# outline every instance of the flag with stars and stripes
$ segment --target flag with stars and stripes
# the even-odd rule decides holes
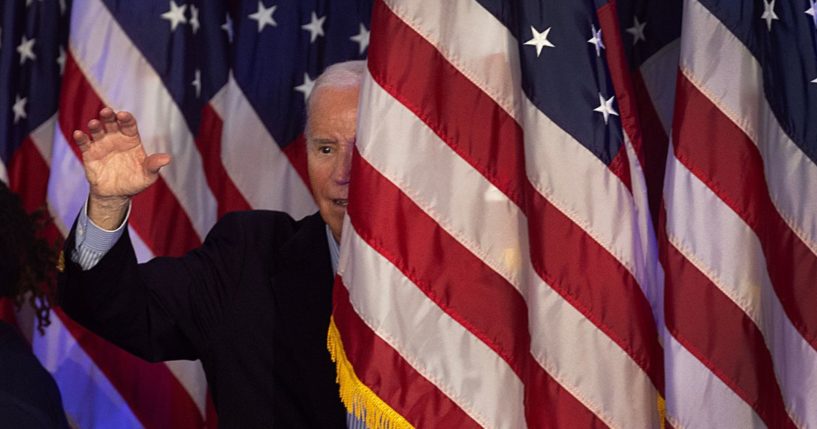
[[[665,212],[661,227],[662,260],[666,271],[666,329],[673,335],[665,346],[667,369],[667,406],[681,427],[746,427],[797,428],[817,427],[817,247],[817,19],[817,2],[810,0],[773,1],[685,0],[673,129],[664,190]]]
[[[538,0],[460,0],[454,1],[374,0],[368,68],[361,101],[357,144],[328,344],[337,362],[343,402],[371,427],[616,428],[817,427],[817,109],[817,3],[812,0],[638,0],[565,2]]]
[[[137,1],[101,0],[4,0],[0,14],[0,178],[23,196],[27,210],[45,205],[53,218],[50,235],[65,237],[88,193],[78,150],[71,142],[71,130],[81,129],[105,105],[135,113],[147,151],[173,154],[173,167],[164,169],[157,183],[135,198],[129,226],[138,258],[144,261],[156,255],[178,255],[199,244],[215,221],[227,211],[257,208],[284,210],[298,218],[317,210],[304,179],[306,172],[303,143],[304,103],[314,80],[328,64],[365,57],[369,44],[370,0],[257,0],[235,1],[163,0]],[[199,362],[145,363],[87,332],[57,311],[45,336],[33,335],[33,349],[60,386],[66,412],[77,427],[132,428],[201,427],[215,424]]]

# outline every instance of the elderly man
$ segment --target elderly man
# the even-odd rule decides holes
[[[309,179],[320,212],[297,221],[282,213],[265,210],[228,214],[211,230],[202,246],[179,258],[160,258],[138,265],[125,226],[131,198],[155,182],[159,169],[171,162],[169,154],[146,155],[140,140],[135,119],[128,113],[104,109],[88,124],[90,136],[75,130],[73,137],[81,152],[90,190],[88,201],[66,243],[67,264],[60,282],[60,299],[67,313],[87,327],[134,354],[148,360],[201,359],[222,427],[346,427],[346,417],[335,382],[335,369],[325,346],[331,308],[331,290],[343,217],[345,213],[360,84],[365,65],[361,62],[346,62],[329,67],[316,82],[308,103],[306,129]]]

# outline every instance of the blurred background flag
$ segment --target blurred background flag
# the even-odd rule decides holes
[[[741,1],[685,0],[674,124],[664,194],[666,212],[662,227],[662,260],[666,269],[666,328],[673,334],[666,346],[668,408],[682,427],[817,427],[817,292],[817,56],[817,4],[813,1]]]
[[[306,183],[303,141],[304,102],[313,81],[327,65],[343,60],[366,58],[371,3],[367,1],[215,1],[11,0],[2,3],[0,25],[0,177],[23,196],[27,210],[46,205],[53,218],[50,234],[54,238],[66,235],[88,192],[77,150],[71,142],[70,131],[83,127],[105,105],[135,113],[148,152],[168,152],[174,156],[173,166],[164,170],[157,184],[135,199],[129,226],[140,261],[159,255],[178,255],[199,244],[213,223],[226,211],[259,208],[285,210],[297,218],[316,211]],[[215,427],[215,419],[207,399],[206,384],[199,362],[144,363],[84,330],[57,311],[44,337],[35,334],[32,347],[58,382],[69,417],[78,427],[133,428]],[[22,314],[18,321],[25,331],[28,322]]]

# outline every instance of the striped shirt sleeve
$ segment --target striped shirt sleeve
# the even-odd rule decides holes
[[[96,225],[87,215],[87,200],[79,214],[75,235],[75,246],[71,255],[71,260],[79,265],[84,270],[89,270],[94,267],[115,244],[123,234],[130,213],[131,207],[129,203],[126,215],[121,225],[116,230],[106,230]]]

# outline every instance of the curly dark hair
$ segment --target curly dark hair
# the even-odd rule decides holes
[[[29,215],[23,208],[20,198],[9,189],[4,183],[0,180],[0,297],[12,298],[17,308],[27,301],[36,312],[38,330],[43,333],[43,328],[50,324],[50,311],[54,297],[54,289],[57,261],[57,248],[48,244],[46,240],[38,237],[38,233],[48,221],[49,217],[46,210],[42,208]]]

